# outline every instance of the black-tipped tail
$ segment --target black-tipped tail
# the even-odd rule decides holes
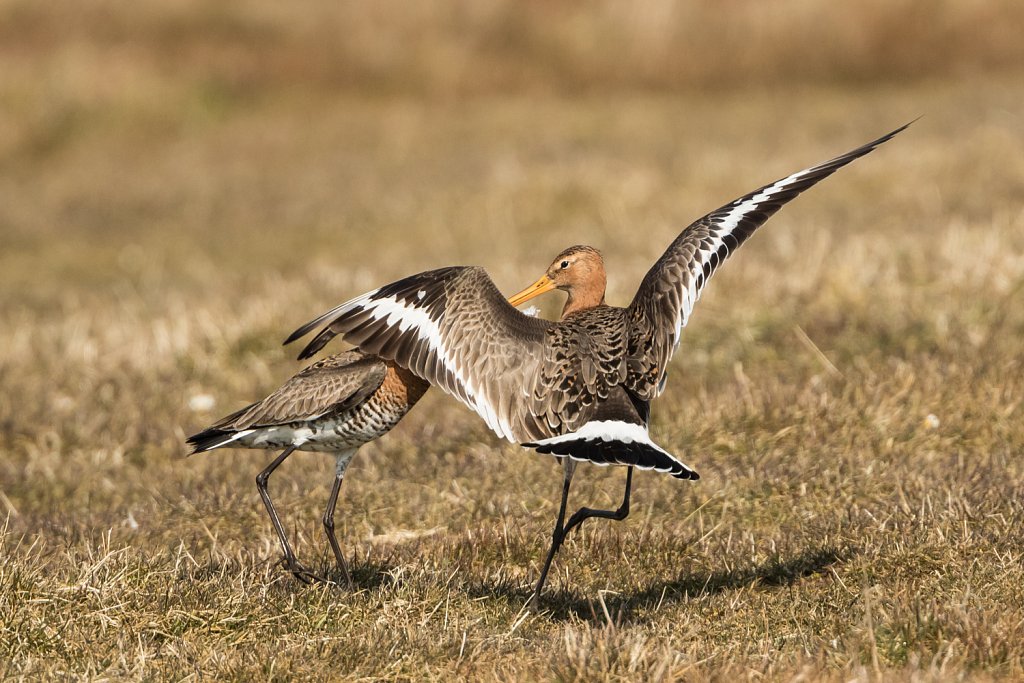
[[[591,462],[600,465],[624,465],[667,473],[676,478],[687,480],[696,480],[700,478],[698,473],[650,441],[642,425],[611,421],[593,421],[574,433],[522,444],[541,453]]]
[[[233,441],[238,438],[238,432],[214,428],[208,428],[208,429],[188,437],[185,442],[192,447],[191,455],[211,450],[225,445]]]

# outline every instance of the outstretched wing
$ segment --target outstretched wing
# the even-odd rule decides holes
[[[449,267],[414,275],[372,291],[343,304],[298,329],[284,343],[292,342],[324,322],[325,326],[300,354],[299,359],[310,357],[339,335],[365,352],[391,360],[452,395],[478,413],[498,435],[519,442],[550,436],[551,432],[531,410],[531,401],[544,353],[546,333],[552,323],[522,314],[508,303],[483,269],[475,267]]]
[[[667,364],[679,343],[681,332],[706,283],[725,259],[787,202],[852,161],[867,154],[906,128],[909,123],[880,138],[826,162],[798,172],[747,194],[697,220],[681,232],[645,276],[629,308],[632,329],[631,348],[649,363],[649,367],[643,368],[632,377],[630,389],[648,401],[661,393]]]

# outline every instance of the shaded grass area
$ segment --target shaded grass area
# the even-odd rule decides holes
[[[333,91],[193,108],[189,94],[169,88],[138,108],[114,96],[91,115],[14,116],[0,134],[9,151],[0,164],[0,664],[2,676],[98,678],[475,678],[588,680],[769,678],[852,679],[1016,678],[1024,675],[1022,337],[1024,333],[1024,135],[1017,78],[993,77],[850,89],[799,86],[701,95],[562,99],[525,94],[482,97],[458,104],[401,97],[367,99]],[[610,303],[626,302],[648,266],[685,223],[755,186],[841,152],[922,113],[926,116],[900,138],[796,200],[735,256],[707,288],[670,370],[669,390],[654,406],[653,437],[703,474],[693,486],[646,473],[637,476],[632,515],[622,524],[586,523],[556,559],[543,614],[521,611],[547,546],[561,479],[556,463],[495,440],[477,419],[444,397],[432,393],[389,437],[362,450],[345,481],[337,522],[359,588],[303,587],[286,576],[252,480],[269,456],[232,450],[184,459],[184,436],[275,387],[299,367],[278,343],[297,324],[348,296],[411,272],[451,263],[485,264],[504,292],[520,289],[565,245],[586,241],[607,252]],[[270,483],[301,558],[325,573],[333,568],[319,522],[333,469],[320,455],[296,454]],[[573,502],[613,507],[621,496],[622,471],[591,468],[578,472]]]

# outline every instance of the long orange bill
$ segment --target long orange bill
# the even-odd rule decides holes
[[[544,275],[534,283],[525,289],[511,297],[508,300],[511,305],[516,307],[537,296],[552,290],[556,288],[556,284],[546,275]]]

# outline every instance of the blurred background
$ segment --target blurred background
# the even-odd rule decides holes
[[[827,154],[924,115],[898,155],[933,154],[938,165],[949,163],[949,148],[978,154],[1007,149],[1005,136],[1018,132],[1024,61],[1024,5],[1014,0],[867,0],[837,5],[823,0],[652,1],[643,3],[492,0],[360,3],[313,0],[298,7],[270,1],[207,2],[191,0],[48,2],[4,0],[0,6],[0,225],[5,289],[32,296],[72,275],[105,285],[176,270],[175,279],[205,280],[225,257],[249,262],[254,274],[362,266],[382,275],[378,262],[395,259],[408,269],[488,254],[497,241],[503,258],[529,257],[535,268],[564,242],[623,233],[589,200],[614,188],[616,206],[633,211],[620,219],[646,231],[661,218],[683,221],[790,167],[765,163],[795,147],[821,141]],[[941,201],[986,204],[967,177],[959,187],[932,187],[917,193],[926,207],[937,192],[959,194]],[[521,242],[532,228],[570,231],[564,236]],[[352,241],[373,230],[372,251]],[[654,247],[627,254],[644,261],[657,254]],[[934,131],[944,144],[919,152]],[[816,160],[816,148],[794,158],[797,163]],[[426,245],[408,239],[411,231],[431,238]],[[737,165],[724,149],[749,154]],[[656,246],[672,232],[658,231]]]

